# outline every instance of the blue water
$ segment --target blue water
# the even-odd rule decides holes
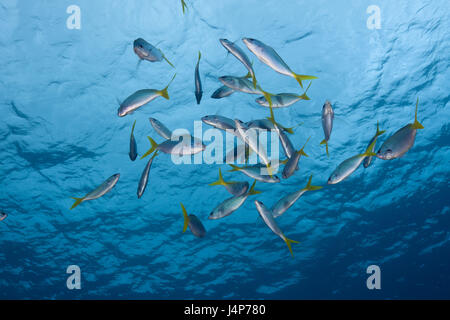
[[[183,16],[180,1],[36,1],[2,0],[0,4],[0,99],[2,119],[0,123],[0,208],[10,216],[0,224],[0,299],[20,298],[83,299],[106,298],[171,299],[303,299],[314,298],[347,299],[450,298],[449,118],[450,9],[448,1],[229,1],[186,0],[189,10]],[[206,219],[213,208],[229,196],[224,188],[207,186],[217,178],[219,165],[174,165],[168,155],[156,157],[146,193],[139,201],[136,196],[137,183],[146,161],[129,161],[128,146],[132,122],[137,119],[135,134],[140,155],[148,149],[147,134],[161,142],[147,120],[152,115],[172,129],[183,128],[193,131],[194,121],[208,114],[218,114],[247,121],[264,117],[269,113],[254,102],[256,96],[240,93],[218,101],[209,97],[220,85],[217,77],[228,74],[245,75],[246,69],[219,44],[220,37],[238,42],[253,61],[257,78],[268,92],[301,92],[297,82],[270,69],[249,52],[240,39],[253,37],[273,46],[295,72],[318,76],[307,94],[312,98],[276,112],[277,121],[289,127],[303,122],[291,138],[297,149],[312,136],[297,174],[277,185],[256,184],[263,193],[252,197],[234,214],[216,222]],[[302,243],[293,246],[294,258],[286,246],[260,219],[253,202],[257,199],[271,205],[287,193],[303,188],[312,172],[314,184],[325,185],[330,174],[340,162],[363,151],[375,132],[377,119],[386,132],[380,142],[413,120],[416,98],[420,98],[418,118],[426,129],[418,131],[414,146],[403,158],[391,161],[376,160],[369,169],[360,168],[344,182],[305,195],[277,221],[286,236]],[[117,117],[118,102],[140,88],[163,88],[176,71],[177,78],[169,90],[171,100],[158,99],[126,118]],[[131,44],[139,36],[158,46],[177,68],[173,69],[166,63],[138,63]],[[84,203],[71,212],[72,196],[82,196],[116,172],[122,175],[116,187],[103,198]],[[321,123],[322,104],[329,98],[336,112],[328,159],[320,142],[323,138]],[[202,220],[208,233],[204,239],[197,239],[190,233],[182,234],[183,221],[179,201]],[[203,56],[200,67],[205,97],[197,107],[194,94],[194,70],[199,49]],[[374,264],[381,268],[381,290],[366,289],[367,267]],[[74,4],[81,8],[81,30],[66,28],[67,6]],[[82,290],[67,290],[67,266],[80,266]],[[367,28],[368,6],[377,5],[381,11],[381,29]],[[251,180],[241,174],[229,172],[222,166],[226,180]]]

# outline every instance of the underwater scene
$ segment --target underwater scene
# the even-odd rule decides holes
[[[82,299],[221,300],[260,299],[283,300],[318,299],[450,299],[450,190],[449,186],[450,126],[450,6],[448,1],[326,0],[240,1],[174,0],[50,1],[0,0],[0,138],[0,299]]]

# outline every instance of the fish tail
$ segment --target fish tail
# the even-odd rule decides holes
[[[228,172],[233,172],[240,171],[241,169],[241,168],[235,165],[231,164],[229,164],[232,168],[233,169]]]
[[[269,104],[269,107],[272,107],[273,103],[272,105],[272,98],[273,94],[267,92],[261,89],[261,91],[263,94],[265,98]]]
[[[168,94],[168,89],[171,84],[174,80],[177,74],[174,74],[174,75],[172,79],[169,83],[164,89],[160,91],[160,95],[166,99],[169,100],[170,98]]]
[[[148,136],[147,138],[148,138],[151,144],[151,148],[140,158],[143,159],[151,154],[155,151],[158,146],[158,145],[152,138]]]
[[[307,80],[319,79],[317,77],[308,75],[301,75],[294,73],[293,74],[294,78],[297,80],[301,87],[302,89],[303,87],[302,81]]]
[[[201,59],[201,53],[199,50],[198,61],[199,63]]]
[[[304,151],[304,149],[309,141],[311,137],[309,137],[306,142],[304,146],[298,151],[298,153],[304,156],[309,157]]]
[[[288,238],[284,236],[283,239],[286,243],[292,256],[294,256],[293,253],[291,245],[292,243],[296,243],[297,244],[301,242],[299,242],[294,240],[288,239]]]
[[[284,126],[277,122],[276,121],[274,115],[273,108],[274,107],[270,106],[270,117],[267,117],[267,119],[275,125],[279,127],[285,131],[291,134],[295,134],[294,133],[293,127],[289,127],[289,128]]]
[[[209,184],[209,186],[224,186],[228,185],[228,183],[224,181],[221,170],[219,167],[219,180],[213,183]]]
[[[325,139],[320,143],[321,145],[325,144],[326,146],[326,151],[328,158],[329,156],[328,145],[328,141]]]
[[[262,192],[260,191],[255,190],[256,180],[255,180],[252,185],[248,193],[248,195],[254,195],[259,194]]]
[[[131,136],[133,136],[136,123],[136,120],[135,120],[133,125],[132,128]]]
[[[379,123],[377,120],[377,128],[376,137],[380,136],[385,133],[385,130],[382,130],[382,132],[379,128]]]
[[[77,198],[73,197],[72,199],[76,200],[74,201],[76,202],[72,205],[71,210],[72,210],[83,202],[85,198]]]
[[[377,141],[376,140],[375,138],[374,140],[367,148],[364,154],[362,154],[362,156],[367,157],[371,156],[375,156],[377,155],[373,152],[372,151],[374,148]]]
[[[184,0],[181,0],[183,14],[185,14],[185,10],[187,7],[187,6]]]
[[[163,59],[172,67],[175,68],[175,66],[167,59],[165,55],[163,55]]]
[[[308,182],[306,188],[305,186],[305,190],[309,191],[313,191],[318,190],[324,188],[320,186],[313,186],[312,183],[312,179],[313,175],[311,175]]]
[[[183,233],[185,233],[188,227],[189,223],[189,217],[185,208],[183,204],[184,203],[180,203],[183,213],[184,218],[184,222]]]
[[[311,81],[308,86],[304,93],[302,94],[304,95],[301,95],[298,97],[304,100],[310,100],[310,99],[307,95],[307,93],[312,83],[312,81]]]
[[[413,128],[416,129],[424,129],[424,127],[417,119],[418,106],[419,102],[419,98],[417,98],[416,108],[415,113],[415,120],[413,124]]]
[[[243,77],[247,79],[249,78],[253,78],[252,74],[249,72],[248,72],[246,76]],[[255,79],[256,81],[256,78]]]
[[[252,82],[255,89],[257,88],[257,82],[256,77],[253,72],[253,74],[252,74],[249,72],[250,77],[252,78]]]

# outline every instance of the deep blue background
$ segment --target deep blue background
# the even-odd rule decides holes
[[[264,299],[351,298],[450,298],[450,286],[449,115],[449,1],[188,1],[189,10],[183,17],[180,1],[0,1],[0,109],[0,206],[10,217],[0,224],[0,299],[37,298]],[[207,221],[210,211],[228,195],[224,189],[207,185],[217,179],[217,165],[175,166],[164,154],[155,160],[145,197],[138,201],[135,188],[146,162],[128,160],[128,142],[132,122],[137,119],[136,134],[140,154],[148,150],[147,134],[161,142],[146,119],[153,115],[171,128],[193,128],[193,122],[208,114],[219,114],[248,121],[269,115],[253,101],[257,96],[238,94],[219,101],[208,98],[220,84],[216,77],[228,74],[241,75],[247,71],[219,44],[219,37],[236,42],[249,53],[260,83],[269,92],[300,92],[296,80],[280,75],[258,61],[239,40],[243,37],[255,37],[274,47],[295,72],[319,76],[309,91],[310,100],[276,112],[277,120],[290,127],[302,122],[292,139],[298,149],[310,135],[312,139],[305,151],[311,156],[301,160],[299,173],[278,185],[257,185],[263,193],[248,200],[240,210],[220,221]],[[381,141],[413,120],[416,97],[420,98],[419,119],[426,129],[419,131],[414,147],[403,158],[393,161],[376,160],[369,169],[360,168],[348,180],[306,196],[277,221],[288,237],[302,242],[293,246],[295,257],[291,257],[285,244],[264,225],[252,203],[257,198],[270,206],[285,194],[303,187],[312,172],[315,184],[324,184],[338,163],[363,151],[374,133],[377,119],[386,132]],[[177,78],[170,89],[170,102],[160,98],[127,118],[117,118],[117,99],[122,100],[134,91],[145,88],[163,89],[175,71],[166,63],[142,63],[138,69],[131,42],[140,36],[159,47],[176,66]],[[116,172],[122,175],[117,187],[104,198],[87,203],[70,212],[71,196],[82,196]],[[337,116],[330,144],[330,159],[319,142],[323,139],[320,116],[326,98],[332,102]],[[181,233],[183,222],[179,201],[203,221],[209,234],[202,240]],[[205,94],[201,106],[195,103],[193,75],[199,49],[204,54],[200,65]],[[66,267],[73,264],[81,266],[82,291],[69,291],[66,287]],[[381,267],[382,291],[368,291],[366,268],[373,263]],[[66,29],[67,6],[80,5],[82,17],[82,30]],[[366,8],[373,3],[381,8],[381,30],[368,30]],[[239,173],[230,174],[223,168],[226,179],[247,179]]]

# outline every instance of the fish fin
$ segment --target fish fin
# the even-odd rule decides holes
[[[185,14],[185,9],[186,11],[187,6],[184,0],[181,0],[183,14]]]
[[[415,120],[412,126],[415,129],[424,129],[424,127],[417,119],[418,106],[419,102],[419,98],[417,98],[416,108],[415,113]]]
[[[286,243],[292,256],[294,256],[293,253],[291,245],[293,243],[297,244],[301,242],[299,242],[294,240],[288,239],[288,238],[284,236],[283,239]]]
[[[247,79],[252,78],[252,76],[250,72],[248,72],[247,75],[246,74],[243,78]]]
[[[311,137],[309,137],[306,142],[304,146],[298,151],[298,154],[308,157],[309,157],[304,151],[304,149],[309,141]]]
[[[376,137],[380,136],[385,133],[385,130],[382,130],[382,132],[379,128],[379,123],[377,120],[377,128]]]
[[[270,117],[267,117],[267,119],[275,125],[282,129],[290,134],[294,134],[294,127],[290,127],[290,128],[284,126],[277,122],[276,121],[274,117],[273,107],[271,105],[270,108]]]
[[[309,191],[313,191],[318,190],[324,188],[321,186],[313,186],[312,183],[312,179],[313,175],[311,175],[308,182],[306,188],[305,186],[305,190]]]
[[[183,233],[185,233],[188,227],[189,223],[189,217],[185,208],[183,204],[184,203],[180,203],[183,213],[184,218],[184,222]]]
[[[326,152],[328,157],[329,157],[328,146],[328,141],[327,140],[323,140],[320,144],[322,145],[325,144],[326,146]]]
[[[172,67],[175,68],[175,66],[167,59],[165,55],[163,55],[163,59]]]
[[[136,120],[135,120],[133,125],[132,128],[131,136],[133,136],[136,123]]]
[[[224,181],[221,170],[219,167],[219,180],[213,183],[209,184],[209,186],[224,186],[228,185],[228,183]]]
[[[70,210],[72,210],[83,202],[85,198],[84,197],[82,198],[77,198],[73,197],[72,199],[76,200],[75,201],[75,202],[72,206]]]
[[[234,172],[242,170],[241,169],[241,168],[235,165],[231,164],[229,164],[232,168],[233,169],[228,171],[230,172]]]
[[[310,100],[310,99],[307,95],[307,91],[308,91],[312,83],[312,81],[311,81],[308,86],[304,93],[303,94],[298,96],[300,99],[306,100]]]
[[[158,146],[158,145],[152,138],[148,136],[147,138],[148,138],[151,144],[151,148],[140,158],[143,159],[151,154],[155,151]]]
[[[159,91],[160,95],[166,99],[169,100],[170,98],[168,94],[168,89],[171,84],[174,80],[177,74],[175,74],[172,79],[169,83],[163,90]]]
[[[198,64],[200,61],[202,56],[200,51],[199,50],[198,60]]]
[[[364,154],[360,155],[364,157],[372,156],[376,156],[376,155],[372,150],[375,146],[376,142],[377,142],[375,138],[374,140],[367,148]]]
[[[248,195],[254,195],[259,194],[262,192],[260,191],[255,190],[256,180],[255,180],[252,185],[248,193]]]
[[[302,81],[307,80],[318,79],[317,77],[313,76],[305,75],[301,75],[294,73],[293,74],[294,78],[297,80],[301,87],[302,89],[303,87]]]
[[[272,107],[273,103],[272,102],[272,98],[273,94],[267,92],[261,89],[261,91],[269,104],[269,107]]]
[[[253,72],[253,75],[249,72],[251,79],[252,77],[252,82],[255,89],[257,88],[257,82],[256,77]]]
[[[284,165],[287,164],[288,160],[289,162],[289,158],[286,159],[282,161],[280,161],[280,164]]]

